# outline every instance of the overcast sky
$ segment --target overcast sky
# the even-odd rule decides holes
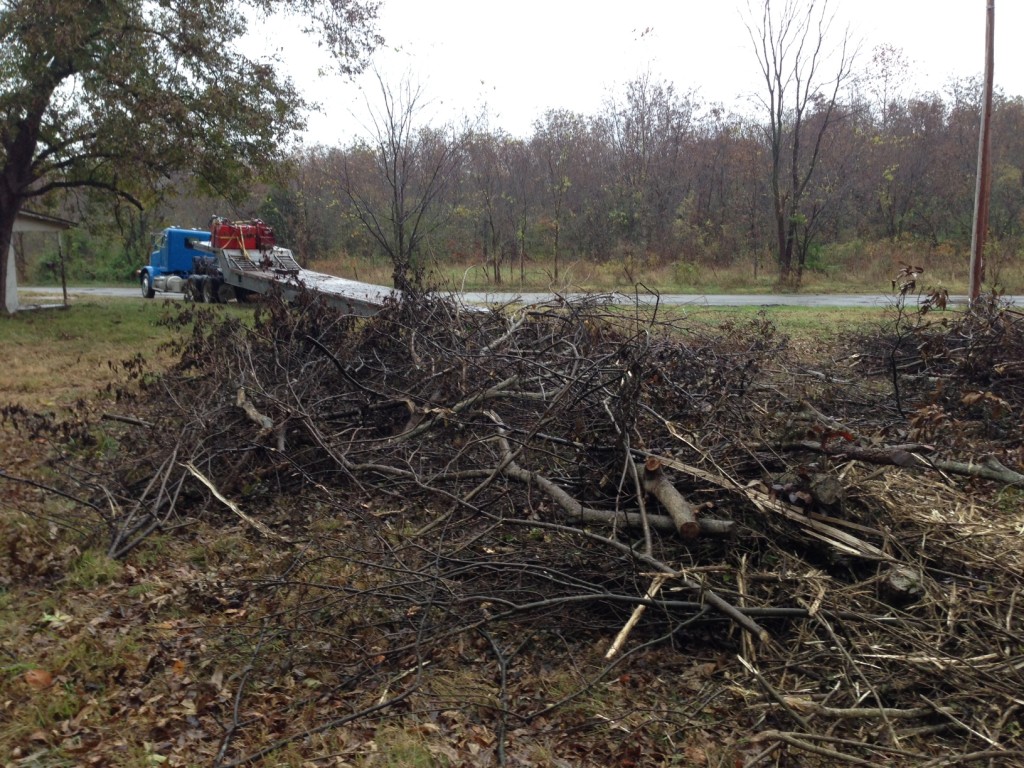
[[[387,44],[373,56],[374,65],[388,81],[397,84],[404,76],[421,85],[431,105],[422,118],[430,123],[479,115],[486,107],[490,128],[528,136],[534,122],[549,108],[563,108],[589,115],[598,114],[610,94],[622,94],[624,85],[645,72],[674,84],[679,92],[694,91],[700,99],[738,110],[749,109],[751,95],[758,90],[760,73],[746,24],[749,19],[746,0],[627,0],[613,3],[573,0],[383,0],[378,27]],[[980,75],[984,65],[985,0],[831,0],[836,14],[833,31],[838,36],[848,27],[861,48],[860,63],[865,66],[875,45],[886,43],[902,50],[910,64],[909,92],[941,90],[949,78]],[[324,104],[324,114],[312,115],[306,141],[332,145],[349,143],[366,126],[366,98],[377,104],[379,89],[369,72],[352,81],[319,73],[324,64],[309,41],[276,36],[288,49],[286,53],[294,79],[307,96]],[[1009,95],[1024,95],[1024,1],[1000,0],[996,3],[995,84]]]

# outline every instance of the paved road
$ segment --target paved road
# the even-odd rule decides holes
[[[885,307],[894,301],[893,294],[667,294],[656,298],[662,305],[675,306],[796,306],[806,307]],[[463,295],[465,302],[476,304],[505,304],[513,302],[536,303],[553,298],[551,293],[504,293],[470,292]],[[69,295],[79,297],[141,297],[137,287],[68,287]],[[19,287],[19,297],[22,304],[42,304],[62,301],[60,289],[51,287]],[[632,304],[635,298],[630,294],[617,294],[613,297],[618,303]],[[1024,296],[1011,296],[1006,298],[1018,306],[1024,304]],[[951,302],[955,304],[966,303],[966,296],[951,296]],[[641,295],[641,302],[654,303],[655,297]],[[567,294],[568,299],[576,294]]]
[[[885,306],[892,302],[893,297],[889,295],[873,294],[665,294],[660,296],[640,295],[640,302],[646,304],[659,303],[663,306],[793,306],[816,307],[858,307]],[[501,304],[517,301],[536,303],[552,298],[552,294],[536,293],[466,293],[465,300],[470,303]],[[615,302],[621,304],[633,304],[637,297],[631,294],[613,294]],[[567,294],[568,299],[578,294]]]

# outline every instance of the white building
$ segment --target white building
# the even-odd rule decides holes
[[[3,297],[3,310],[7,312],[15,312],[19,306],[17,290],[17,275],[15,251],[15,238],[22,233],[45,233],[54,234],[59,238],[62,232],[72,227],[74,223],[64,219],[25,211],[20,211],[17,216],[6,261],[7,278],[5,295]]]

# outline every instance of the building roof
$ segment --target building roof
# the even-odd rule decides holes
[[[75,222],[54,216],[22,210],[17,215],[14,228],[14,232],[40,231],[59,231],[68,229],[76,226]]]

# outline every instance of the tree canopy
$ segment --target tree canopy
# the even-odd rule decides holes
[[[226,197],[273,157],[288,135],[303,125],[307,102],[271,58],[254,55],[274,13],[290,16],[331,51],[341,72],[357,72],[381,40],[374,28],[379,4],[370,0],[0,0],[0,258],[6,259],[15,215],[27,201],[61,188],[89,187],[105,190],[138,203],[174,171],[191,170],[201,182]],[[6,270],[0,269],[0,296],[5,294]]]

